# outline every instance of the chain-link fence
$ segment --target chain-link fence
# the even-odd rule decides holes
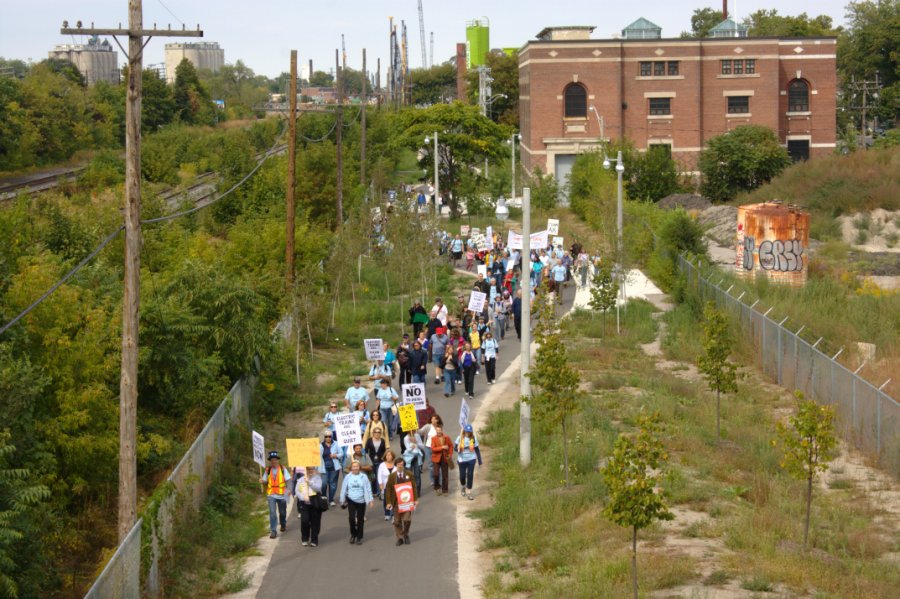
[[[225,436],[234,422],[249,423],[249,405],[255,380],[251,378],[243,378],[234,385],[169,477],[154,493],[143,509],[143,515],[110,560],[87,594],[85,599],[136,599],[141,596],[141,588],[146,596],[156,596],[160,593],[162,581],[161,558],[170,545],[170,538],[175,525],[179,520],[200,509],[219,466],[225,459]],[[146,566],[142,574],[142,563]]]
[[[791,390],[798,390],[820,403],[835,406],[838,428],[843,437],[859,449],[874,457],[879,466],[900,477],[900,404],[883,391],[884,385],[877,387],[855,372],[850,370],[836,360],[837,355],[829,356],[822,352],[819,346],[821,339],[812,344],[800,336],[801,330],[792,331],[783,326],[786,319],[778,321],[770,317],[772,309],[764,311],[757,300],[748,305],[743,298],[745,294],[735,297],[703,276],[699,268],[683,256],[678,259],[680,271],[686,276],[688,287],[700,297],[703,302],[712,301],[736,318],[756,349],[760,368],[781,386]]]

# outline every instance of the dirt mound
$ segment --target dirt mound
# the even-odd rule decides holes
[[[736,234],[737,218],[737,208],[733,206],[719,205],[721,206],[711,206],[701,212],[698,217],[701,223],[709,227],[706,235],[713,239],[720,245],[726,247],[733,247]]]
[[[688,211],[695,210],[701,211],[707,209],[712,205],[710,201],[704,197],[697,194],[682,193],[669,195],[658,202],[658,206],[662,209],[668,210],[680,207]]]

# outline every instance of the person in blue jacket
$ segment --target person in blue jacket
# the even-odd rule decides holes
[[[342,468],[343,452],[340,446],[335,441],[331,433],[326,431],[323,442],[320,445],[320,453],[321,457],[319,471],[323,480],[323,492],[326,492],[330,505],[334,506],[339,477]]]
[[[459,467],[459,477],[462,496],[471,500],[475,498],[472,490],[476,460],[478,465],[481,466],[482,462],[481,454],[478,442],[473,431],[472,425],[466,424],[461,435],[457,438],[455,442]]]
[[[370,482],[368,477],[360,471],[360,465],[359,461],[352,461],[350,467],[350,473],[345,476],[340,494],[341,507],[348,509],[350,530],[350,544],[361,545],[363,541],[366,504],[370,507],[374,506],[374,501]]]

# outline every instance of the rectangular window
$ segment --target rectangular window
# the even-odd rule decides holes
[[[646,77],[651,76],[652,70],[652,63],[648,61],[641,61],[640,64],[640,76]]]
[[[749,113],[749,96],[729,96],[727,99],[727,112],[730,114],[742,114]]]
[[[668,69],[668,76],[677,76],[679,73],[679,61],[670,61],[667,63]]]
[[[725,59],[721,61],[721,74],[726,75],[731,74],[732,62],[730,59]]]
[[[649,98],[649,115],[671,115],[671,98]]]
[[[737,75],[739,74],[743,74],[743,70],[744,62],[743,60],[733,60],[733,74]]]
[[[745,62],[745,74],[755,74],[755,59],[746,59]]]
[[[665,76],[666,72],[666,62],[654,62],[654,71],[653,76]]]

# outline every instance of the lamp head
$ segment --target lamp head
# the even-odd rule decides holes
[[[428,144],[431,141],[429,136],[426,136],[424,140],[424,143]]]
[[[609,157],[605,157],[603,162],[602,165],[604,169],[608,170],[610,167],[610,162],[608,158]]]
[[[622,162],[621,161],[617,162],[616,167],[615,169],[617,173],[621,173],[624,172],[625,168]]]

